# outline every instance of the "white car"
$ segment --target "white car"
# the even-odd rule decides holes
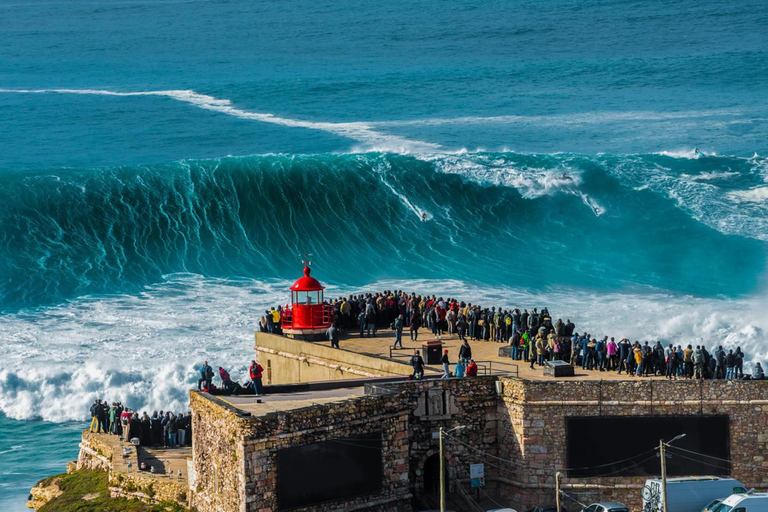
[[[753,493],[749,494],[732,494],[713,509],[713,512],[768,512],[768,493]]]
[[[623,504],[615,502],[602,502],[600,503],[593,504],[586,508],[580,512],[630,512],[628,507]]]

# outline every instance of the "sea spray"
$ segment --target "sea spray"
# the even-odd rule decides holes
[[[254,356],[253,331],[264,309],[288,302],[290,281],[218,280],[188,274],[171,276],[135,295],[112,295],[74,300],[56,307],[26,310],[0,318],[0,340],[4,345],[4,363],[0,375],[0,413],[15,419],[41,419],[57,422],[86,420],[89,405],[96,398],[122,402],[138,410],[186,410],[189,389],[196,387],[199,366],[206,359],[213,367],[224,366],[236,381],[247,382],[249,365]],[[450,296],[491,307],[549,308],[555,318],[572,319],[580,332],[641,340],[659,340],[677,345],[705,344],[710,350],[719,344],[731,349],[740,346],[745,352],[748,372],[752,362],[768,360],[768,349],[765,344],[768,322],[763,313],[768,300],[760,296],[747,299],[710,299],[653,291],[640,295],[570,289],[538,290],[470,283],[455,279],[426,280],[416,279],[376,282],[364,287],[328,287],[326,297],[388,289]],[[316,265],[316,274],[322,278],[325,269]],[[294,275],[300,276],[300,266],[294,265]]]

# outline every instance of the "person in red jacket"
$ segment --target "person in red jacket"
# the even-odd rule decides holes
[[[219,370],[219,374],[222,384],[222,388],[229,391],[232,385],[232,382],[229,373],[223,368],[219,366],[218,372]]]
[[[466,370],[466,376],[469,377],[477,376],[478,370],[478,368],[476,364],[472,358]]]
[[[250,368],[250,377],[253,383],[255,394],[258,396],[262,394],[262,379],[263,367],[254,360],[253,359]]]

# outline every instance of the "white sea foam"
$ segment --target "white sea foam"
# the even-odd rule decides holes
[[[737,202],[745,202],[763,204],[768,202],[768,186],[762,186],[760,187],[756,187],[746,190],[729,191],[727,195],[733,200]]]
[[[470,180],[483,185],[505,186],[517,189],[523,197],[530,199],[545,196],[550,196],[563,191],[571,193],[581,184],[581,176],[579,172],[564,165],[556,169],[551,169],[523,166],[486,154],[469,153],[465,154],[446,154],[420,155],[419,158],[432,162],[439,171],[448,174],[458,174]]]
[[[714,152],[704,152],[700,150],[698,152],[695,147],[694,149],[687,149],[667,150],[654,153],[659,155],[666,156],[674,158],[689,159],[698,159],[707,156],[715,156],[718,154]]]
[[[191,90],[168,90],[125,92],[97,89],[0,89],[0,93],[45,94],[57,93],[64,94],[114,96],[121,97],[152,96],[165,97],[190,104],[199,108],[249,120],[292,128],[302,128],[322,131],[367,144],[369,150],[374,147],[393,152],[408,152],[433,151],[439,148],[438,144],[409,139],[375,130],[372,123],[358,122],[333,122],[301,120],[283,117],[268,113],[251,112],[234,106],[229,99],[218,98]]]
[[[123,402],[140,410],[183,410],[187,405],[188,389],[196,384],[198,367],[205,358],[214,366],[227,367],[234,379],[243,382],[247,377],[247,366],[253,357],[253,329],[262,310],[286,301],[289,281],[219,280],[186,274],[169,276],[165,282],[147,288],[142,294],[81,298],[55,307],[34,309],[0,317],[0,342],[3,349],[3,368],[0,372],[0,412],[17,419],[41,418],[52,421],[85,420],[89,404],[96,398]],[[548,307],[556,318],[572,318],[581,332],[637,339],[660,339],[678,344],[741,345],[750,360],[765,360],[768,356],[765,338],[768,320],[765,315],[765,299],[721,300],[674,296],[651,292],[646,294],[594,293],[577,290],[529,291],[505,287],[485,287],[452,280],[405,280],[381,282],[365,287],[366,291],[382,289],[401,289],[452,296],[490,306]],[[358,292],[363,290],[328,286],[327,296]]]
[[[702,119],[711,118],[730,117],[742,115],[742,111],[730,109],[703,110],[672,112],[644,111],[629,111],[613,112],[609,111],[579,112],[567,114],[539,115],[464,116],[452,118],[428,118],[405,120],[377,121],[369,123],[371,126],[380,127],[426,126],[494,124],[528,124],[542,126],[560,126],[594,124],[634,121],[649,122]]]
[[[738,176],[738,173],[734,172],[729,172],[725,171],[721,172],[713,171],[715,172],[703,172],[699,174],[682,174],[681,177],[691,180],[698,181],[710,181],[714,180],[725,179],[734,176]]]

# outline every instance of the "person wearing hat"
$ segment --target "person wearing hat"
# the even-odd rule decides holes
[[[442,366],[443,364],[444,373],[441,378],[447,378],[451,377],[450,369],[450,365],[448,355],[448,350],[446,349],[443,354],[441,360]]]
[[[263,367],[253,360],[249,370],[251,381],[252,379],[255,396],[258,396],[262,394],[262,377]]]

